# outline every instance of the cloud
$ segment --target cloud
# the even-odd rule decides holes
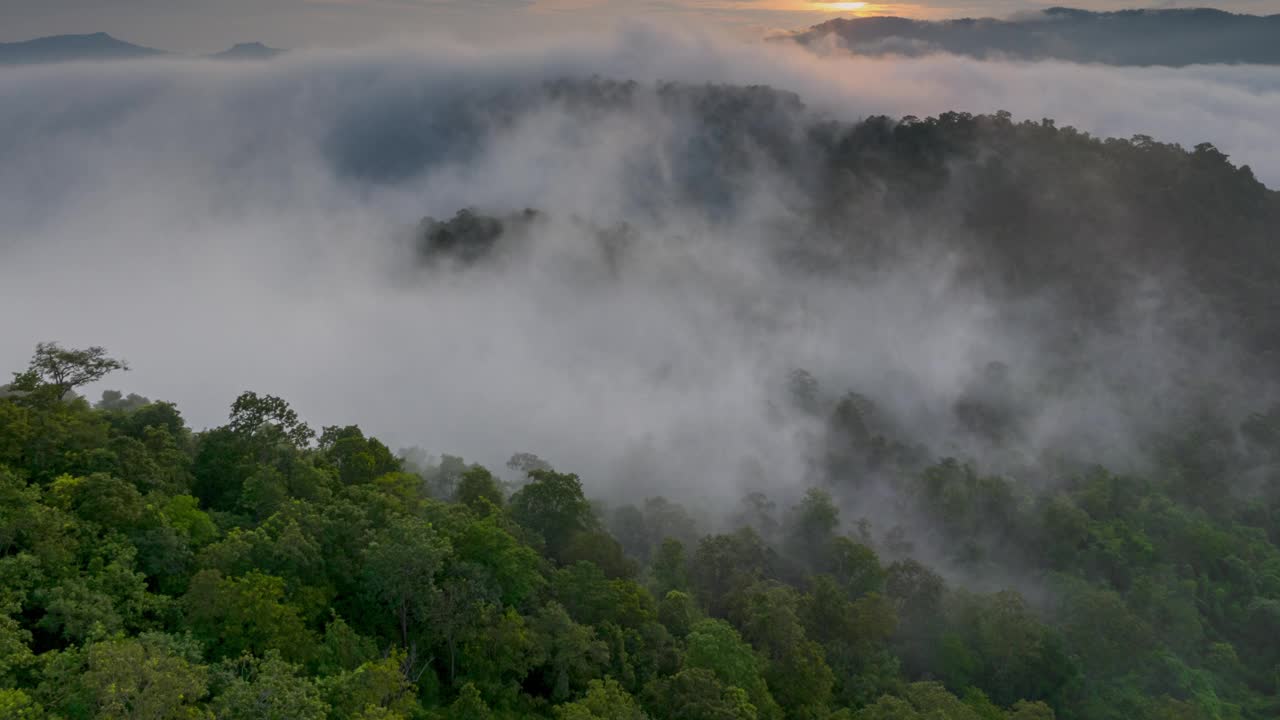
[[[640,493],[682,487],[687,494],[726,494],[762,478],[782,486],[798,486],[806,474],[805,421],[771,416],[788,370],[804,366],[835,387],[877,387],[907,415],[945,408],[990,358],[1030,353],[982,296],[957,292],[947,284],[949,258],[929,258],[859,285],[787,274],[769,258],[779,227],[797,212],[784,176],[768,172],[708,176],[698,153],[708,136],[694,112],[657,102],[653,82],[764,83],[799,93],[810,108],[778,107],[759,117],[788,138],[812,118],[1007,108],[1022,118],[1048,116],[1100,134],[1144,133],[1189,144],[1210,139],[1275,183],[1280,177],[1272,119],[1280,114],[1277,69],[1241,67],[1163,70],[992,63],[937,57],[906,61],[819,57],[792,48],[731,42],[644,27],[585,41],[514,45],[495,52],[431,42],[411,48],[295,54],[272,62],[228,65],[184,59],[0,71],[0,302],[11,310],[0,345],[3,367],[19,370],[37,340],[104,345],[135,367],[107,384],[178,402],[196,426],[218,424],[235,394],[247,388],[285,396],[315,425],[356,422],[398,446],[416,445],[497,464],[513,451],[534,451],[595,484]],[[455,274],[413,270],[403,233],[424,214],[445,218],[464,205],[504,212],[533,206],[552,213],[529,250],[507,263]],[[590,75],[638,80],[648,88],[627,113],[583,110],[545,96],[543,82]],[[590,251],[585,226],[631,221],[637,248],[618,277]],[[1043,418],[1046,437],[1090,414],[1092,395]],[[734,201],[712,214],[719,182],[734,182]]]

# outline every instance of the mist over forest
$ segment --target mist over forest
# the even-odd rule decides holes
[[[1280,712],[1280,287],[1279,66],[1118,67],[936,55],[871,57],[633,26],[607,36],[486,51],[440,42],[350,51],[297,51],[234,63],[171,57],[0,68],[0,364],[13,377],[0,396],[0,718],[497,718],[743,720],[1130,718],[1271,718]]]

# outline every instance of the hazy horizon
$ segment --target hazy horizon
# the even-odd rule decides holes
[[[741,37],[758,37],[772,32],[801,30],[832,18],[886,15],[932,20],[968,17],[1009,17],[1057,6],[1103,11],[1139,8],[1211,7],[1231,12],[1264,15],[1280,13],[1280,0],[1231,0],[1207,3],[1176,0],[1081,0],[1069,3],[1020,0],[924,0],[920,2],[842,2],[830,0],[533,0],[225,0],[205,3],[169,3],[152,0],[118,0],[109,4],[84,0],[6,0],[1,9],[0,42],[13,42],[45,36],[105,32],[131,43],[180,53],[201,54],[216,52],[238,43],[257,42],[284,48],[348,48],[409,39],[426,42],[442,39],[479,43],[520,41],[549,33],[592,33],[610,29],[623,22],[636,20],[732,33]]]

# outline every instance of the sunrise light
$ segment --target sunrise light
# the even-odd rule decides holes
[[[803,9],[815,13],[842,14],[859,16],[876,15],[920,16],[929,14],[926,10],[913,3],[895,3],[873,2],[858,0],[851,1],[829,0],[804,0],[800,2],[792,3],[786,6],[791,9]]]

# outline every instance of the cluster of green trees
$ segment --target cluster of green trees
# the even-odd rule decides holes
[[[1280,193],[1263,186],[1247,165],[1237,166],[1209,142],[1188,149],[1140,134],[1129,139],[1100,138],[1048,119],[1016,122],[1007,111],[984,116],[951,111],[929,118],[875,116],[856,124],[828,123],[811,130],[822,168],[811,191],[823,208],[813,215],[841,231],[840,242],[859,266],[902,250],[951,251],[964,262],[961,272],[993,296],[1017,302],[1050,294],[1059,304],[1053,322],[1069,326],[1083,321],[1115,329],[1133,321],[1128,312],[1136,280],[1153,276],[1173,285],[1168,292],[1195,297],[1201,311],[1191,322],[1216,323],[1259,353],[1274,353],[1277,334],[1271,286],[1278,260],[1273,250],[1280,213]],[[943,232],[902,232],[901,218],[924,218]]]
[[[526,454],[510,461],[527,478],[516,488],[454,457],[413,473],[394,452],[353,425],[312,431],[282,399],[245,392],[223,426],[193,433],[172,404],[108,392],[93,406],[72,391],[124,365],[97,348],[77,352],[46,343],[0,398],[0,718],[175,718],[340,720],[554,718],[558,720],[1047,720],[1051,718],[1265,718],[1280,715],[1280,475],[1246,498],[1199,485],[1225,468],[1213,439],[1196,436],[1181,446],[1167,478],[1120,477],[1099,469],[1041,493],[949,460],[894,474],[899,501],[911,504],[955,551],[947,564],[1036,591],[964,589],[910,556],[911,538],[873,539],[864,522],[847,527],[832,496],[850,488],[812,488],[785,513],[759,492],[745,498],[734,530],[705,535],[684,507],[662,498],[608,510],[587,500],[581,480]],[[851,395],[830,411],[829,463],[907,467],[917,461],[863,423],[867,409]],[[1254,470],[1280,462],[1280,416],[1259,415],[1243,425]]]

